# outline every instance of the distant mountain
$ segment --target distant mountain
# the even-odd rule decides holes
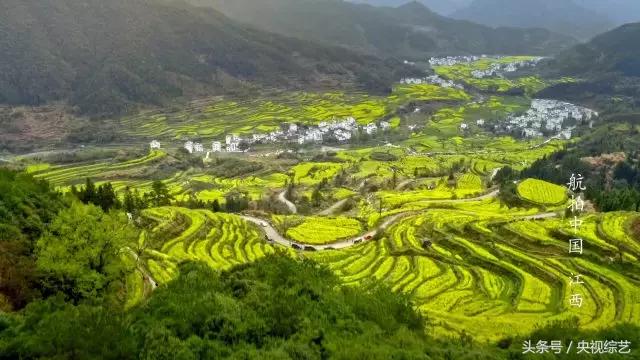
[[[579,80],[576,82],[563,84],[546,89],[543,94],[551,96],[578,98],[591,98],[595,99],[614,96],[626,98],[626,103],[635,106],[640,106],[640,40],[640,23],[631,23],[595,37],[587,43],[578,45],[560,54],[546,65],[546,69],[553,77],[564,76],[569,76]]]
[[[161,104],[167,99],[196,92],[209,94],[246,81],[268,86],[304,86],[330,80],[337,85],[359,81],[370,86],[389,86],[393,80],[392,73],[396,65],[336,47],[321,46],[308,42],[263,32],[238,24],[215,10],[198,8],[185,3],[156,0],[2,0],[0,4],[0,104],[36,104],[60,100],[67,101],[83,113],[106,115],[123,112],[138,104]]]
[[[534,27],[543,28],[575,37],[579,39],[587,39],[594,35],[611,29],[614,25],[605,15],[579,5],[573,0],[474,0],[470,5],[452,14],[454,18],[464,19],[491,26],[509,26],[529,28]],[[600,1],[608,4],[608,1]]]
[[[574,0],[576,4],[588,9],[592,10],[605,15],[617,25],[627,23],[640,21],[640,1],[636,0]]]
[[[422,4],[415,2],[408,3],[397,8],[379,7],[336,0],[189,0],[194,4],[214,7],[234,19],[259,28],[278,33],[331,44],[335,44],[382,56],[400,56],[415,59],[422,59],[429,55],[483,53],[522,53],[547,54],[556,52],[574,43],[573,39],[541,29],[496,29],[463,21],[449,19],[433,12]]]
[[[640,77],[640,31],[640,23],[632,23],[624,25],[613,30],[597,36],[587,43],[578,45],[560,54],[552,63],[554,67],[563,74],[574,76],[614,73],[625,76]]]
[[[446,16],[470,4],[472,0],[418,0],[418,1],[437,13]],[[408,3],[414,0],[349,0],[352,2],[369,4],[375,6],[397,7]]]

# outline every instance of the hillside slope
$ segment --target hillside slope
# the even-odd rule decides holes
[[[565,73],[571,75],[581,75],[591,73],[605,73],[614,72],[626,76],[640,76],[640,27],[640,23],[631,23],[617,28],[613,30],[597,36],[587,43],[578,45],[562,53],[557,59],[555,63],[558,68]]]
[[[401,56],[413,59],[422,59],[426,56],[477,53],[524,53],[547,54],[553,53],[573,43],[572,39],[540,29],[496,29],[463,21],[453,20],[434,13],[422,4],[414,1],[396,8],[386,7],[376,7],[364,4],[356,4],[339,0],[188,0],[193,4],[212,7],[239,21],[270,31],[347,47],[385,57],[390,56]]]
[[[540,95],[576,99],[595,99],[616,96],[617,107],[624,103],[632,107],[640,105],[640,42],[640,23],[632,23],[620,27],[596,37],[587,43],[578,45],[560,54],[547,65],[545,70],[553,76],[570,76],[578,79],[578,81],[555,86],[544,90]]]
[[[391,82],[393,66],[372,57],[358,55],[344,49],[327,47],[258,31],[238,24],[218,12],[194,7],[185,3],[148,0],[53,0],[44,2],[35,0],[7,0],[0,2],[0,103],[36,105],[57,100],[67,100],[81,112],[96,115],[109,115],[123,112],[140,103],[159,104],[168,99],[179,96],[225,90],[239,81],[248,81],[268,86],[303,86],[333,79],[332,84],[349,84],[357,79],[376,87],[376,80]],[[374,81],[362,74],[376,74]]]
[[[610,29],[613,25],[605,16],[577,4],[572,0],[474,0],[470,5],[452,14],[455,18],[464,19],[491,26],[538,27],[565,34],[581,39],[586,39],[596,34]]]

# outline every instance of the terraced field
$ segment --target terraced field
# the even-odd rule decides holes
[[[525,60],[531,60],[533,57],[525,56],[511,56],[498,59],[490,58],[482,59],[469,63],[462,63],[451,66],[438,66],[434,67],[435,72],[439,75],[443,77],[468,84],[482,90],[492,90],[500,92],[506,92],[512,89],[519,88],[524,89],[526,93],[530,94],[540,90],[546,86],[545,82],[537,76],[522,77],[514,79],[510,79],[499,77],[476,78],[471,75],[474,70],[486,70],[494,63],[507,63]]]
[[[561,205],[567,201],[567,191],[565,187],[561,186],[537,179],[527,179],[518,184],[517,188],[518,194],[521,198],[532,203],[542,205]]]
[[[628,225],[639,216],[634,213],[615,213],[587,216],[580,236],[585,238],[586,250],[584,256],[569,256],[566,243],[572,234],[567,219],[528,220],[536,211],[502,208],[494,198],[479,201],[454,203],[421,211],[402,218],[384,231],[382,239],[353,245],[345,249],[302,253],[334,270],[348,285],[362,284],[373,278],[379,279],[395,290],[409,294],[416,306],[429,317],[438,335],[457,335],[464,330],[479,340],[492,340],[529,332],[537,326],[554,320],[577,317],[584,329],[605,327],[617,322],[640,322],[640,267],[637,261],[640,256],[640,241],[629,236]],[[142,214],[149,227],[148,235],[139,242],[144,251],[141,258],[150,275],[161,285],[176,276],[176,265],[182,260],[202,260],[217,270],[248,262],[275,251],[275,247],[266,242],[261,229],[233,215],[215,214],[208,211],[166,207],[147,210]],[[139,299],[147,289],[133,279],[128,289]],[[300,231],[301,236],[307,238],[319,225],[301,217],[302,222],[293,228],[315,224],[314,228]],[[569,296],[577,292],[584,296],[584,306],[570,307]],[[582,274],[585,284],[577,288],[569,282],[573,274]]]
[[[434,101],[444,100],[457,101],[470,100],[469,96],[461,90],[443,88],[432,85],[402,85],[395,88],[393,94],[388,97],[378,97],[356,92],[348,94],[340,92],[320,93],[295,92],[258,96],[250,100],[212,99],[193,103],[188,107],[175,112],[157,112],[126,118],[121,121],[121,128],[127,135],[141,137],[147,139],[183,139],[199,137],[215,138],[233,132],[244,134],[269,132],[278,129],[282,123],[293,122],[313,124],[338,118],[354,117],[360,124],[366,124],[379,119],[390,113],[399,106],[411,100]]]
[[[303,244],[310,244],[314,245],[330,243],[358,236],[363,230],[362,226],[359,221],[351,218],[343,217],[334,217],[330,218],[324,217],[307,217],[301,219],[301,223],[291,228],[286,232],[287,238]],[[277,223],[282,223],[282,217],[274,217]]]
[[[70,165],[48,166],[46,164],[32,165],[28,170],[37,178],[47,179],[52,185],[57,186],[68,185],[82,181],[86,178],[97,178],[114,176],[121,172],[125,172],[132,169],[151,164],[158,161],[167,156],[164,151],[154,150],[144,157],[119,163],[112,161],[103,161],[86,165]]]
[[[591,256],[569,257],[567,251],[567,240],[553,229],[561,220],[534,221],[526,220],[513,221],[514,217],[505,211],[470,212],[465,210],[438,209],[408,218],[388,229],[384,238],[377,242],[364,244],[341,251],[310,253],[310,257],[330,267],[348,283],[359,284],[373,277],[382,280],[394,289],[411,295],[417,306],[429,316],[441,334],[452,335],[465,331],[480,339],[495,339],[529,331],[539,324],[554,320],[576,316],[584,328],[598,328],[622,321],[640,322],[640,282],[637,263],[626,262],[623,267],[609,260],[605,254],[613,255],[612,242],[602,237],[592,243]],[[614,214],[594,220],[597,226],[615,229],[610,222],[620,223],[620,217],[627,220],[630,215]],[[579,308],[569,306],[568,298],[577,290],[585,297],[584,305]],[[572,288],[569,281],[572,274],[583,274],[586,284],[580,289]],[[638,245],[638,240],[621,237],[617,241]],[[634,250],[624,255],[630,260],[638,255]],[[422,246],[425,240],[431,241],[431,246]]]
[[[204,210],[195,210],[173,207],[163,207],[145,210],[142,215],[144,219],[152,224],[142,259],[153,278],[160,284],[166,283],[175,277],[176,266],[179,262],[187,260],[197,260],[205,262],[215,269],[227,269],[235,265],[246,263],[257,259],[275,251],[275,248],[264,240],[264,236],[257,227],[234,215],[214,213]]]

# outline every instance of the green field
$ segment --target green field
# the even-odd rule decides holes
[[[205,99],[182,109],[157,111],[122,119],[119,132],[144,143],[155,137],[171,144],[166,150],[138,153],[124,161],[110,158],[67,164],[35,160],[24,164],[28,172],[64,191],[90,177],[98,184],[110,182],[119,193],[127,187],[149,193],[153,180],[162,180],[177,201],[193,198],[224,205],[229,193],[244,193],[250,201],[247,212],[272,224],[285,239],[308,245],[321,245],[352,239],[395,219],[373,239],[341,250],[301,251],[267,242],[262,229],[236,215],[171,206],[142,210],[140,221],[144,228],[139,241],[141,268],[127,278],[128,308],[141,302],[152,292],[145,271],[160,285],[175,279],[180,262],[197,259],[220,271],[250,262],[281,249],[285,255],[313,259],[331,269],[348,285],[366,284],[370,279],[378,279],[395,291],[407,294],[413,305],[428,317],[432,331],[439,335],[457,337],[464,332],[483,342],[524,334],[553,321],[577,317],[583,329],[597,329],[624,322],[640,323],[639,242],[629,229],[639,216],[634,213],[586,214],[579,233],[575,235],[561,209],[568,198],[565,187],[530,178],[516,185],[521,207],[509,207],[500,201],[498,188],[491,178],[497,170],[506,166],[519,170],[565,147],[567,141],[520,140],[507,136],[497,136],[475,123],[482,118],[489,124],[511,114],[525,111],[530,105],[529,97],[498,94],[521,87],[529,94],[545,85],[537,78],[471,80],[470,71],[487,67],[494,59],[436,70],[440,75],[468,83],[480,91],[495,90],[481,96],[431,85],[397,85],[388,97],[362,94],[285,92],[262,94],[243,101],[226,98]],[[353,116],[361,124],[384,119],[392,122],[390,132],[361,143],[335,146],[327,152],[314,148],[299,149],[281,157],[268,145],[254,153],[222,156],[204,163],[174,150],[186,139],[215,138],[232,131],[241,134],[272,131],[287,123],[311,124]],[[588,285],[580,289],[585,300],[582,308],[569,307],[568,299],[572,292],[568,277],[576,272],[584,275]],[[584,257],[568,256],[567,240],[577,235],[583,238],[586,245]],[[286,188],[288,198],[298,207],[296,215],[278,199]],[[248,164],[248,171],[239,175],[228,173]],[[290,145],[280,144],[272,147],[281,150]],[[328,208],[332,216],[319,216]],[[231,166],[217,168],[227,160]],[[424,111],[412,112],[419,104]]]
[[[541,205],[559,205],[567,201],[567,190],[565,187],[543,181],[536,179],[527,179],[519,183],[517,187],[518,195],[523,199],[530,202]]]
[[[426,101],[465,101],[470,99],[469,95],[458,89],[447,89],[432,85],[398,85],[389,97],[372,96],[357,92],[348,94],[341,92],[317,93],[303,92],[267,94],[255,97],[251,100],[227,99],[214,99],[192,103],[189,107],[173,112],[152,112],[123,119],[121,123],[122,131],[130,136],[174,140],[203,137],[212,138],[220,138],[226,133],[234,132],[239,134],[264,133],[279,129],[281,124],[293,122],[307,124],[316,124],[323,121],[353,117],[361,124],[366,124],[377,120],[394,111],[400,106],[408,102],[417,100]]]
[[[373,278],[379,279],[395,290],[408,294],[416,306],[430,318],[437,334],[445,336],[456,335],[464,330],[478,339],[496,340],[503,337],[529,333],[538,325],[575,316],[579,318],[581,327],[588,329],[604,328],[616,322],[640,322],[640,290],[633,274],[639,269],[630,263],[623,269],[601,256],[573,257],[566,253],[566,240],[554,228],[570,230],[560,218],[541,221],[526,220],[527,212],[517,213],[495,206],[493,201],[479,201],[469,204],[460,204],[459,208],[434,208],[423,213],[407,217],[387,229],[380,240],[357,245],[347,249],[304,253],[309,257],[329,267],[348,284],[362,284]],[[223,269],[253,260],[276,249],[264,241],[259,229],[232,215],[220,215],[205,211],[174,208],[160,208],[146,211],[143,216],[153,222],[143,258],[156,282],[164,283],[176,276],[176,264],[183,260],[194,259],[204,261],[214,268]],[[589,244],[589,254],[616,256],[615,245],[621,243],[629,244],[625,259],[636,262],[640,254],[636,241],[629,238],[625,227],[636,214],[612,213],[588,219],[583,235]],[[300,233],[301,239],[313,244],[314,239],[308,234],[322,234],[322,239],[345,235],[350,222],[345,219],[306,218],[291,231]],[[569,278],[572,273],[583,273],[588,285],[581,289],[585,302],[581,308],[571,307],[567,301],[571,293]],[[132,291],[140,294],[142,284],[131,284]],[[423,247],[423,240],[431,240],[431,246]]]
[[[290,229],[286,232],[287,237],[295,241],[305,244],[325,244],[358,236],[362,231],[362,225],[357,220],[344,217],[331,218],[319,217],[306,217],[302,223]]]

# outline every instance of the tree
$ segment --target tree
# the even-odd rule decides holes
[[[320,190],[320,187],[316,187],[312,193],[312,200],[313,206],[317,207],[318,206],[321,204],[323,198]]]
[[[240,212],[247,209],[249,205],[249,200],[246,194],[237,192],[231,192],[225,196],[225,211],[231,213],[235,213]]]
[[[126,213],[133,213],[135,212],[137,208],[136,204],[136,200],[130,188],[127,185],[124,192],[123,207]]]
[[[105,296],[113,286],[121,285],[125,275],[128,270],[123,261],[123,255],[126,256],[126,246],[136,240],[136,233],[122,216],[114,214],[105,214],[100,208],[90,205],[85,205],[75,202],[67,209],[62,210],[49,226],[48,231],[36,242],[37,268],[43,275],[42,285],[46,295],[61,293],[68,299],[75,303],[85,299],[96,299]]]
[[[96,205],[101,206],[102,210],[106,212],[113,208],[120,208],[121,205],[111,183],[107,183],[98,187],[95,200],[91,201]]]
[[[95,185],[91,179],[86,177],[85,186],[83,189],[79,191],[79,198],[82,202],[86,204],[91,203],[96,200],[96,189]]]
[[[215,199],[212,204],[212,211],[215,212],[219,212],[221,211],[221,207],[218,199]]]
[[[171,201],[173,197],[170,193],[166,185],[161,180],[155,180],[152,185],[152,191],[149,196],[150,196],[150,201],[152,205],[156,207],[170,205]]]
[[[47,182],[34,179],[31,175],[0,169],[0,306],[1,310],[20,309],[38,297],[37,274],[35,270],[35,257],[33,253],[34,243],[44,232],[49,222],[53,219],[64,204],[62,197],[57,193],[51,190]]]

